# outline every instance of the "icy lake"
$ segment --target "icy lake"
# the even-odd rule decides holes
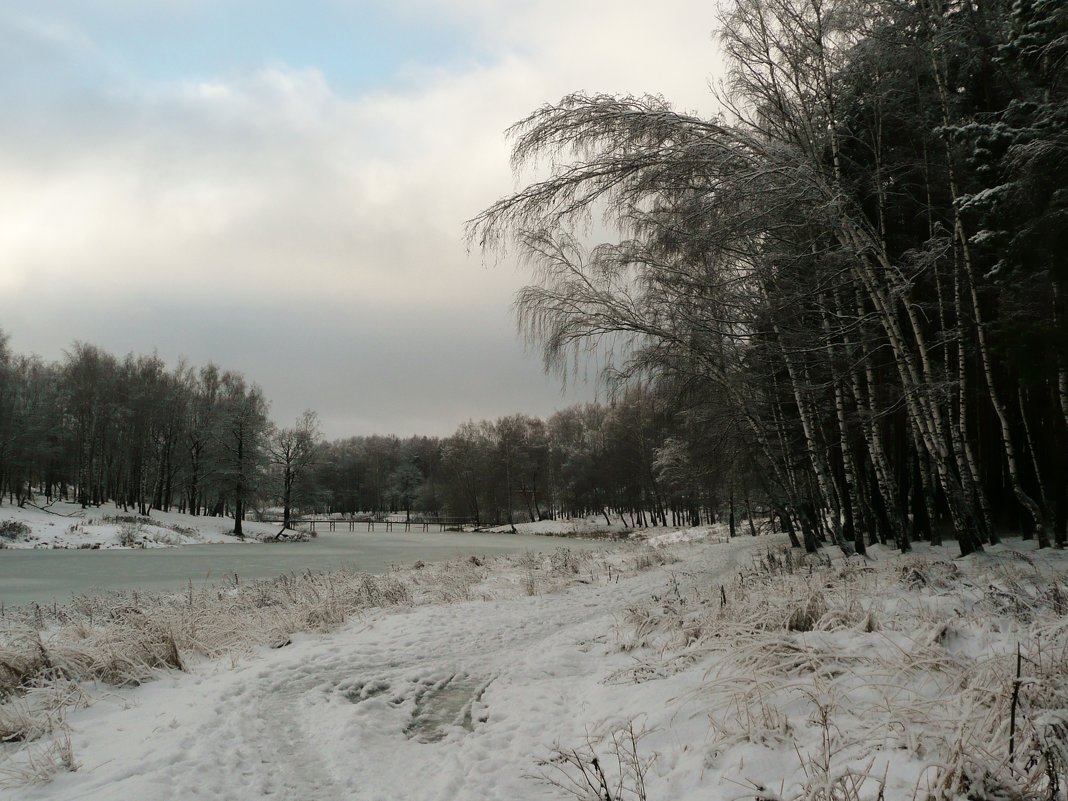
[[[561,547],[587,549],[599,546],[595,541],[526,535],[453,533],[345,533],[325,533],[308,543],[190,545],[175,548],[87,550],[40,549],[0,551],[0,603],[8,607],[36,602],[42,605],[68,601],[73,595],[102,590],[137,589],[160,591],[181,591],[191,579],[196,585],[231,581],[235,572],[242,579],[271,577],[290,572],[323,571],[347,566],[371,573],[382,573],[394,565],[408,566],[418,560],[433,561],[471,554],[496,554],[529,551],[551,551]]]

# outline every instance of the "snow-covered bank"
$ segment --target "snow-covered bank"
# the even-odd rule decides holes
[[[55,502],[44,507],[7,505],[0,506],[0,548],[52,548],[75,549],[150,548],[219,543],[252,543],[274,540],[279,533],[280,522],[265,523],[243,520],[244,539],[232,535],[234,519],[151,510],[150,516],[141,516],[117,507],[112,503],[86,509],[75,503]],[[592,516],[587,518],[558,518],[478,529],[479,533],[519,534],[600,539],[644,538],[664,535],[665,528],[633,529],[619,520],[607,524],[603,517]],[[726,526],[703,526],[689,531],[669,530],[671,540],[725,536]],[[403,522],[403,515],[394,515],[394,522]],[[290,530],[288,537],[301,536]]]
[[[575,518],[561,518],[511,524],[482,529],[486,533],[515,533],[545,536],[586,538],[591,539],[628,539],[645,542],[652,545],[665,545],[700,540],[706,541],[725,542],[728,538],[728,528],[726,524],[710,524],[687,528],[657,526],[634,528],[621,520],[608,522],[601,515]]]
[[[720,543],[692,541],[661,548],[620,546],[600,556],[569,552],[451,563],[392,573],[393,607],[356,607],[349,623],[307,620],[317,633],[292,635],[284,648],[223,648],[220,659],[194,658],[181,646],[175,654],[188,672],[161,670],[142,687],[66,686],[69,702],[83,692],[96,701],[87,709],[70,709],[33,743],[4,745],[8,782],[51,774],[51,783],[0,790],[0,799],[337,799],[604,799],[603,781],[612,799],[861,798],[1049,798],[1051,780],[1063,783],[1068,765],[1068,629],[1064,554],[1003,547],[969,559],[949,559],[948,549],[923,549],[904,557],[875,547],[873,560],[801,557],[772,537]],[[348,601],[337,582],[334,594],[317,585],[320,611]],[[263,592],[265,620],[281,595]],[[233,598],[251,599],[260,591],[234,589]],[[203,621],[197,637],[209,637],[212,621]],[[1016,643],[1024,670],[1016,683]]]
[[[518,533],[547,536],[558,536],[563,537],[572,536],[602,538],[618,538],[631,534],[633,529],[620,523],[606,523],[604,518],[595,517],[587,518],[568,518],[548,519],[497,526],[484,529],[487,533],[511,533],[513,530]]]
[[[258,542],[278,534],[279,524],[243,521],[245,540],[232,535],[234,519],[191,515],[154,510],[146,517],[123,510],[110,503],[84,510],[76,503],[56,502],[44,507],[6,505],[0,507],[0,548],[58,548],[81,549],[104,548],[155,548],[194,544]]]

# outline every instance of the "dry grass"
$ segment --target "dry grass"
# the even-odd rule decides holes
[[[697,589],[684,596],[669,588],[652,606],[625,610],[616,634],[620,649],[636,652],[634,664],[609,679],[614,682],[651,680],[700,664],[705,670],[703,685],[690,702],[705,711],[710,723],[710,750],[720,754],[751,746],[796,753],[789,776],[748,768],[734,779],[747,797],[803,799],[880,799],[887,796],[886,773],[912,776],[911,796],[918,799],[1064,799],[1068,778],[1068,632],[1065,579],[1041,557],[985,557],[957,562],[921,557],[889,557],[882,561],[807,559],[787,550],[764,552],[728,586]],[[1023,671],[1013,704],[1018,643]]]
[[[558,745],[553,749],[549,758],[538,763],[540,772],[534,777],[581,801],[647,801],[646,776],[656,759],[656,755],[642,756],[639,744],[648,731],[636,730],[633,721],[624,727],[613,730],[602,736],[587,735],[585,742],[578,746],[566,747]]]
[[[154,677],[160,670],[183,670],[190,659],[246,654],[260,646],[284,646],[295,631],[330,631],[367,608],[413,603],[413,584],[394,574],[380,576],[344,571],[321,574],[288,575],[272,580],[233,583],[228,587],[189,590],[182,594],[112,593],[95,597],[81,596],[67,606],[49,610],[31,608],[7,614],[0,629],[0,741],[33,741],[55,730],[63,709],[75,699],[71,695],[46,709],[33,701],[35,694],[78,686],[80,682],[97,681],[119,686],[137,685]]]
[[[244,581],[235,575],[221,586],[198,588],[190,585],[184,593],[162,594],[131,591],[77,597],[68,605],[48,608],[33,606],[8,611],[0,620],[0,745],[8,744],[0,760],[0,786],[18,786],[47,781],[58,772],[78,769],[65,722],[68,711],[91,703],[83,688],[93,681],[115,686],[136,686],[166,671],[188,669],[200,660],[227,657],[235,662],[259,648],[288,646],[294,632],[331,631],[372,608],[458,602],[558,591],[574,584],[615,579],[672,558],[667,555],[611,562],[584,552],[562,549],[556,553],[457,559],[374,575],[344,569],[325,573],[286,574],[275,579]]]
[[[638,573],[667,564],[671,564],[680,561],[673,551],[667,548],[643,545],[633,557],[633,567]]]
[[[43,784],[48,782],[58,773],[63,771],[72,772],[77,771],[80,766],[75,758],[69,734],[65,732],[46,743],[40,743],[28,748],[20,762],[0,764],[0,787],[20,787],[32,784]]]
[[[134,686],[151,679],[161,671],[183,670],[198,660],[228,656],[235,659],[262,647],[283,647],[297,631],[331,631],[368,609],[429,603],[453,603],[488,598],[499,591],[479,589],[491,572],[518,573],[524,585],[513,589],[531,594],[552,592],[583,580],[593,563],[590,554],[564,549],[549,555],[533,554],[495,558],[490,568],[479,558],[463,558],[377,575],[348,570],[284,575],[274,579],[243,581],[235,575],[222,586],[188,589],[183,593],[168,594],[117,592],[75,598],[69,605],[51,608],[29,607],[8,611],[0,621],[0,742],[31,742],[61,730],[64,709],[85,703],[79,684],[95,681],[117,686]]]

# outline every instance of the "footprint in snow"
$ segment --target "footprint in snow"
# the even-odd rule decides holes
[[[431,683],[423,682],[416,691],[414,709],[411,720],[404,730],[406,737],[425,743],[433,743],[444,739],[451,729],[458,727],[469,732],[474,730],[476,723],[486,722],[486,715],[481,700],[490,682],[475,676],[458,672],[443,680]]]
[[[388,682],[379,680],[379,681],[357,682],[339,687],[342,694],[346,699],[355,704],[364,701],[382,694],[390,690],[391,686]]]
[[[356,681],[339,686],[338,690],[350,703],[357,704],[391,692],[388,703],[398,708],[411,701],[412,714],[403,732],[406,737],[424,743],[440,742],[449,732],[457,729],[473,731],[476,725],[486,721],[486,711],[481,701],[490,681],[464,673],[453,673],[437,678],[414,678],[397,687],[384,680]]]

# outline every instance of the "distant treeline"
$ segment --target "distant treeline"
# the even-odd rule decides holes
[[[249,511],[281,506],[287,525],[293,513],[418,512],[496,524],[563,515],[599,514],[634,525],[706,520],[733,496],[727,473],[720,466],[695,460],[679,420],[662,398],[636,387],[609,406],[593,404],[564,409],[545,420],[524,415],[462,424],[451,438],[364,436],[323,442],[315,413],[307,412],[289,428],[272,425],[263,392],[239,373],[210,364],[199,369],[183,363],[170,370],[158,356],[129,355],[120,359],[91,345],[76,343],[58,364],[12,353],[0,334],[0,502],[41,503],[60,498],[91,506],[109,501],[146,515],[153,509],[235,517],[235,530]],[[740,499],[749,495],[737,478]]]
[[[11,502],[22,504],[38,496],[76,500],[85,506],[111,501],[146,515],[152,508],[168,510],[174,508],[194,514],[234,514],[237,534],[246,510],[260,501],[275,475],[298,466],[315,435],[314,415],[308,415],[293,429],[276,430],[267,419],[268,404],[259,387],[248,383],[241,374],[212,365],[197,369],[183,363],[170,371],[158,356],[127,356],[121,360],[92,345],[75,343],[61,363],[47,363],[34,356],[13,355],[0,331],[0,502],[5,492]]]
[[[673,437],[679,435],[674,416],[653,395],[635,388],[610,405],[592,404],[574,406],[555,413],[546,420],[522,414],[463,424],[448,438],[356,437],[323,445],[318,465],[317,485],[326,509],[345,513],[366,509],[417,510],[461,517],[484,524],[499,524],[561,516],[610,515],[610,522],[637,526],[709,520],[722,504],[729,504],[729,488],[724,495],[725,472],[712,466],[695,467]]]

